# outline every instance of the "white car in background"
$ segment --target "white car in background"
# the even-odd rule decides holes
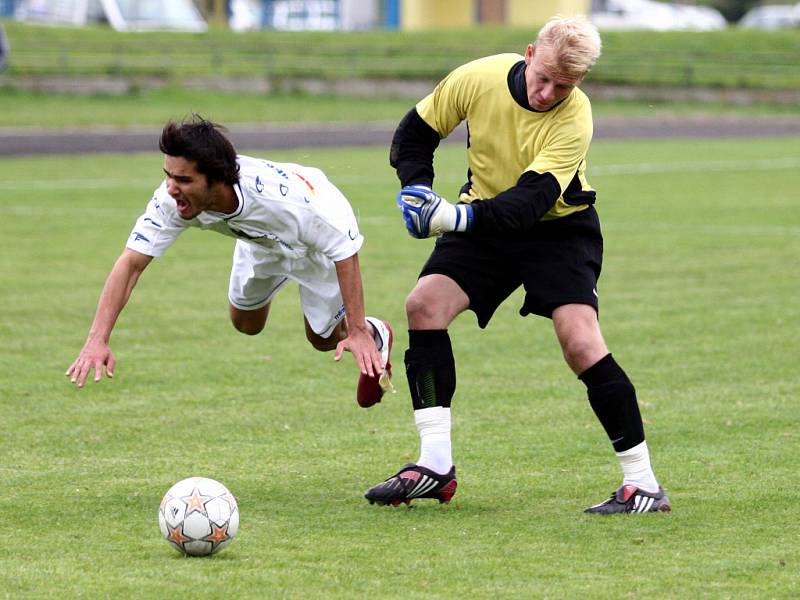
[[[747,12],[738,23],[740,27],[751,29],[774,30],[791,28],[800,26],[800,3],[793,5],[765,5],[754,7]]]
[[[229,6],[230,10],[229,26],[231,30],[239,32],[257,30],[261,28],[262,24],[262,9],[260,3],[256,0],[230,0]]]
[[[660,31],[679,30],[702,31],[726,29],[727,22],[720,12],[710,7],[680,5],[652,0],[600,0],[594,3],[596,9],[591,12],[591,21],[601,30],[655,30]]]
[[[55,25],[68,25],[81,27],[91,23],[107,21],[116,31],[134,31],[167,30],[198,32],[207,30],[207,25],[201,14],[191,0],[172,0],[159,2],[134,0],[19,0],[15,9],[14,18],[21,21]]]

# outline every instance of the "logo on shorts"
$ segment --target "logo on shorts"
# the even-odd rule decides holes
[[[345,309],[343,305],[342,306],[334,317],[334,321],[338,322],[339,321],[344,317],[345,313]]]
[[[592,291],[595,296],[599,298],[599,297],[596,287],[592,289]]]

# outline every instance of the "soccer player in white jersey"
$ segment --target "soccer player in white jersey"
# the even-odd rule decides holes
[[[520,315],[532,314],[551,319],[567,365],[586,387],[589,402],[603,427],[623,469],[623,483],[609,498],[585,511],[598,514],[664,512],[672,508],[652,469],[634,386],[607,348],[599,327],[597,285],[602,263],[603,240],[598,215],[594,207],[595,193],[586,178],[586,157],[593,131],[590,102],[578,86],[601,53],[601,41],[597,30],[583,17],[550,19],[523,55],[509,53],[482,58],[455,69],[406,115],[397,128],[389,156],[403,187],[397,199],[409,232],[417,239],[441,235],[406,303],[409,327],[409,348],[405,354],[405,365],[420,442],[420,458],[366,492],[369,502],[394,505],[417,498],[432,498],[448,503],[458,487],[451,446],[451,403],[456,387],[456,369],[447,326],[467,308],[476,314],[480,328],[487,326],[496,308],[520,285],[526,291]],[[467,181],[460,191],[458,205],[449,204],[431,189],[434,180],[433,157],[437,144],[463,121],[468,121]]]
[[[356,401],[364,408],[376,404],[391,385],[390,352],[393,334],[387,322],[365,315],[358,252],[364,241],[349,202],[319,169],[238,155],[219,126],[196,115],[183,123],[168,122],[162,131],[159,146],[164,155],[165,178],[133,228],[126,246],[106,279],[87,341],[65,374],[80,388],[93,373],[95,382],[100,381],[103,371],[112,378],[116,362],[109,345],[112,330],[138,279],[154,257],[162,256],[182,232],[193,226],[236,238],[229,288],[230,318],[235,329],[251,336],[264,330],[273,296],[290,281],[298,282],[307,338],[317,351],[334,351],[337,362],[346,350],[352,353],[360,371]]]

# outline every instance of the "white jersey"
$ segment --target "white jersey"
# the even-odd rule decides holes
[[[238,209],[229,215],[205,210],[193,219],[185,220],[178,214],[175,201],[167,192],[166,181],[156,190],[143,215],[139,217],[126,244],[128,248],[149,256],[161,257],[182,232],[191,227],[213,230],[264,250],[258,253],[274,264],[276,272],[318,272],[332,267],[331,261],[340,261],[356,254],[364,242],[351,206],[319,169],[288,163],[279,163],[240,155],[237,159],[240,179],[234,187],[239,203]]]

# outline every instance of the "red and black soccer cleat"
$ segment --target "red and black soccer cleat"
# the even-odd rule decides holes
[[[664,512],[671,512],[671,503],[661,487],[656,493],[647,492],[632,485],[623,485],[612,494],[610,498],[599,504],[585,509],[584,513],[595,514],[602,514]]]
[[[430,498],[435,499],[442,503],[449,503],[457,490],[456,470],[454,465],[447,474],[441,475],[425,467],[410,463],[406,465],[392,477],[366,491],[365,497],[371,504],[392,505],[396,506],[404,502],[408,505],[414,498]]]

